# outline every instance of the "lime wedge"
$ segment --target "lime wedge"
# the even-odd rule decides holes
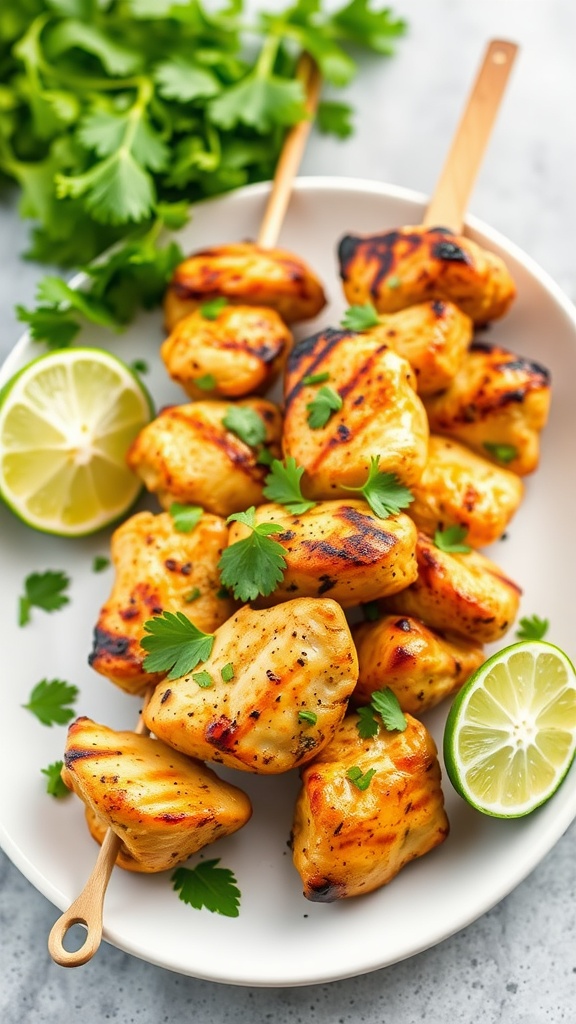
[[[105,351],[86,348],[72,348],[53,352],[35,359],[9,381],[0,392],[0,495],[18,517],[32,528],[63,536],[78,536],[92,533],[116,520],[131,507],[141,490],[141,482],[125,464],[128,447],[153,414],[151,399],[140,381],[125,364]]]
[[[527,641],[512,645],[494,655],[477,670],[457,696],[447,718],[444,735],[444,755],[447,773],[455,789],[469,803],[483,813],[498,817],[511,818],[526,815],[550,798],[560,785],[572,762],[576,748],[576,672],[568,657],[554,645],[541,641]]]

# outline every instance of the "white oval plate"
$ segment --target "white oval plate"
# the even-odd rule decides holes
[[[553,846],[576,815],[576,765],[557,794],[542,808],[524,820],[502,821],[481,816],[465,805],[444,781],[451,834],[443,846],[408,866],[391,884],[372,895],[328,906],[305,902],[287,845],[298,777],[261,778],[227,772],[252,796],[255,814],[245,830],[206,851],[235,872],[242,894],[240,917],[229,919],[184,905],[173,892],[168,875],[140,876],[115,870],[105,902],[105,939],[124,950],[170,970],[214,981],[255,986],[303,985],[345,978],[386,966],[430,947],[473,921],[510,892]],[[62,678],[80,687],[76,711],[116,728],[132,728],[139,704],[87,667],[93,624],[111,586],[112,572],[91,573],[92,556],[107,553],[108,534],[81,540],[60,540],[31,531],[0,507],[0,543],[3,570],[0,597],[4,690],[0,732],[0,840],[8,855],[31,882],[61,910],[80,892],[96,858],[96,847],[86,830],[81,803],[73,798],[58,802],[45,794],[41,768],[61,757],[66,731],[61,727],[45,728],[23,707],[34,684],[43,678]],[[554,383],[552,417],[544,435],[541,468],[527,483],[526,499],[510,529],[491,554],[524,588],[522,612],[551,618],[551,640],[574,654],[573,598],[570,553],[576,493],[573,452],[576,421],[576,316],[566,297],[532,261],[505,239],[470,217],[468,234],[506,258],[520,295],[507,318],[491,327],[488,337],[524,355],[539,359],[552,370]],[[381,184],[351,179],[311,178],[298,181],[280,243],[305,257],[326,282],[330,306],[306,332],[338,322],[345,305],[338,280],[335,247],[342,233],[367,232],[420,222],[424,207],[423,196]],[[198,206],[181,239],[185,251],[255,236],[269,187],[258,184]],[[128,362],[139,356],[153,367],[147,379],[158,405],[185,399],[167,379],[157,354],[163,336],[160,313],[144,315],[118,338],[91,328],[82,333],[81,343],[108,346]],[[48,569],[67,570],[72,580],[70,605],[51,615],[34,608],[29,626],[17,628],[17,600],[27,573]],[[4,366],[2,381],[39,352],[25,337],[19,342]],[[426,718],[440,747],[446,709],[441,707]]]

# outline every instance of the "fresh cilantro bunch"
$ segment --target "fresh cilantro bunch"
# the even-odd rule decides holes
[[[181,226],[189,202],[272,176],[285,130],[305,117],[303,86],[294,78],[297,59],[305,49],[314,57],[328,86],[348,85],[358,66],[343,46],[364,47],[387,56],[406,27],[387,7],[372,8],[369,0],[351,0],[329,14],[319,0],[297,0],[282,11],[261,9],[254,17],[246,14],[243,0],[233,0],[219,9],[204,0],[3,0],[0,11],[0,176],[21,186],[21,214],[34,221],[29,257],[61,266],[89,266],[89,290],[78,300],[55,277],[41,286],[37,311],[19,310],[35,337],[57,347],[70,343],[82,317],[113,327],[128,322],[138,305],[155,303],[181,254],[175,245],[160,245],[160,230]],[[319,126],[343,138],[351,132],[349,106],[329,101],[320,107]],[[92,261],[116,242],[113,254],[94,266]]]

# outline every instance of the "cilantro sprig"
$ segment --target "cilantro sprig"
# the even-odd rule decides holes
[[[299,515],[304,513],[315,507],[316,503],[303,497],[301,489],[301,478],[304,472],[304,468],[298,466],[294,457],[288,456],[284,463],[278,460],[272,461],[271,472],[267,475],[263,491],[264,495],[271,501],[285,505],[292,514]]]
[[[230,917],[238,917],[241,894],[232,870],[218,867],[220,859],[200,861],[194,868],[178,867],[171,877],[173,887],[182,901],[199,910],[204,907],[209,911]]]
[[[362,494],[376,516],[383,519],[397,514],[414,500],[412,493],[398,479],[395,474],[379,470],[380,455],[371,457],[368,478],[362,486],[356,487],[342,485],[346,490]]]
[[[250,447],[254,447],[264,442],[266,438],[266,427],[262,418],[255,410],[248,406],[241,406],[231,405],[223,418],[222,422],[225,428],[234,434]]]
[[[175,530],[182,533],[192,533],[197,526],[205,510],[201,506],[189,505],[173,502],[170,506],[169,511]]]
[[[454,525],[442,530],[436,530],[434,536],[434,544],[441,550],[447,553],[469,553],[472,547],[464,542],[468,532],[467,528],[459,525]]]
[[[253,506],[246,511],[233,514],[228,517],[228,522],[238,521],[250,528],[251,532],[249,536],[230,545],[224,550],[218,565],[223,585],[232,591],[235,598],[244,602],[255,600],[259,595],[268,596],[282,580],[286,565],[284,548],[270,534],[281,533],[283,529],[278,523],[255,523],[255,507]]]
[[[143,0],[105,6],[89,0],[5,0],[0,21],[0,53],[3,63],[0,121],[0,172],[20,186],[22,214],[35,222],[30,257],[61,266],[88,266],[89,284],[79,299],[68,292],[66,282],[53,277],[42,287],[37,310],[20,310],[36,338],[56,347],[69,344],[85,318],[116,328],[130,320],[137,306],[157,303],[180,253],[175,244],[160,244],[160,229],[180,227],[189,202],[272,176],[285,129],[306,117],[303,88],[295,77],[296,61],[304,49],[316,59],[324,80],[336,88],[350,83],[358,68],[347,47],[364,48],[388,55],[406,26],[387,7],[373,7],[370,0],[345,0],[339,10],[315,0],[287,0],[284,11],[274,4],[253,14],[238,0],[214,13],[209,4]],[[321,128],[343,138],[350,132],[350,107],[330,101],[320,107]],[[93,260],[116,244],[99,268]]]
[[[364,791],[368,788],[373,777],[376,773],[376,769],[370,768],[364,774],[359,766],[351,766],[346,773],[346,777],[359,790]]]
[[[523,617],[519,620],[519,627],[516,632],[516,637],[520,640],[542,640],[548,631],[550,624],[549,620],[541,618],[535,614],[531,616]]]
[[[379,325],[380,319],[376,309],[372,303],[368,302],[361,305],[352,305],[346,311],[341,321],[341,326],[345,329],[360,333],[368,330]]]
[[[63,765],[63,761],[59,760],[41,769],[41,773],[46,776],[46,792],[56,798],[61,799],[71,794],[71,789],[70,791],[61,778],[61,773]]]
[[[307,416],[307,422],[311,429],[318,429],[324,427],[328,422],[334,413],[338,411],[342,408],[343,401],[341,397],[332,387],[325,385],[320,388],[313,399],[306,404]]]
[[[24,585],[24,593],[19,600],[19,625],[24,627],[30,620],[30,612],[32,608],[36,607],[48,612],[52,612],[60,609],[69,603],[69,598],[65,592],[70,584],[70,580],[64,572],[48,570],[42,573],[32,573],[25,578]]]
[[[143,649],[148,652],[142,666],[148,672],[167,672],[167,679],[177,679],[191,672],[199,663],[207,660],[210,656],[214,641],[214,635],[204,633],[196,627],[194,623],[181,612],[174,613],[165,610],[161,615],[155,616],[144,623],[143,628],[148,635],[144,636],[140,642]]]
[[[55,724],[64,725],[74,718],[75,712],[72,706],[77,697],[79,692],[77,687],[59,679],[48,680],[44,679],[37,684],[32,690],[27,704],[22,705],[39,719],[41,723],[49,727]]]
[[[357,709],[359,719],[357,723],[357,727],[360,737],[364,739],[373,738],[379,731],[381,722],[387,731],[404,731],[408,725],[396,696],[390,688],[383,688],[372,693],[370,704],[366,706],[362,706]]]

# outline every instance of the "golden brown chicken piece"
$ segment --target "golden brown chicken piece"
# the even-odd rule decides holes
[[[222,596],[218,562],[228,539],[228,527],[223,519],[205,513],[194,530],[188,533],[176,531],[171,515],[142,512],[131,517],[113,533],[111,543],[111,557],[117,574],[110,596],[101,609],[94,632],[94,645],[89,661],[93,668],[129,693],[143,693],[150,684],[159,682],[165,674],[145,672],[142,665],[147,653],[140,647],[144,621],[166,610],[186,614],[202,632],[210,633],[230,616],[238,605],[232,599]]]
[[[312,318],[322,310],[326,300],[321,283],[309,266],[300,257],[281,249],[263,248],[249,242],[213,246],[190,256],[177,266],[167,291],[164,306],[166,328],[171,331],[179,319],[197,309],[200,305],[219,297],[225,297],[230,302],[243,305],[266,306],[276,310],[287,324]]]
[[[358,672],[356,652],[342,608],[332,600],[301,598],[267,610],[257,611],[245,606],[216,631],[211,657],[198,668],[211,676],[212,685],[200,687],[193,673],[158,687],[143,715],[148,728],[174,748],[192,756],[259,774],[278,774],[310,760],[321,747],[327,743],[344,716],[347,701],[356,683]],[[234,675],[230,682],[223,681],[222,668],[231,664]]]
[[[274,539],[285,548],[286,566],[283,579],[270,596],[257,599],[257,606],[265,607],[298,597],[317,597],[328,596],[346,608],[396,592],[409,585],[417,576],[415,553],[417,533],[413,521],[402,513],[383,520],[375,516],[366,501],[336,501],[321,503],[301,515],[291,514],[284,506],[277,504],[262,505],[256,510],[255,523],[273,522],[283,527],[283,532],[274,534]],[[240,522],[232,523],[229,538],[230,545],[250,535],[250,529]]]
[[[162,742],[130,732],[118,732],[84,717],[76,720],[69,728],[62,773],[63,782],[86,804],[86,817],[91,834],[100,844],[109,827],[123,840],[117,862],[122,867],[132,871],[152,873],[171,869],[208,844],[238,830],[249,820],[252,810],[249,798],[238,788],[222,780],[209,768],[176,752]]]
[[[387,615],[377,621],[361,623],[352,630],[359,660],[359,680],[352,699],[358,705],[369,704],[374,691],[388,687],[394,692],[404,712],[419,715],[429,710],[460,689],[469,677],[485,660],[482,646],[464,638],[445,635],[431,629],[417,618]]]
[[[340,241],[338,253],[345,294],[350,304],[373,303],[379,312],[394,312],[430,299],[448,300],[454,303],[478,325],[504,315],[515,297],[515,285],[503,261],[495,254],[483,249],[470,239],[440,227],[430,228],[415,226],[363,237],[348,235]]]
[[[404,485],[410,486],[420,478],[427,458],[428,426],[424,407],[415,390],[415,376],[408,363],[376,338],[350,331],[327,329],[295,345],[289,357],[285,381],[285,417],[283,443],[285,455],[294,457],[306,472],[303,481],[306,493],[313,499],[347,497],[346,486],[361,486],[367,481],[371,457],[380,456],[380,471],[395,473]],[[310,403],[318,401],[323,387],[328,387],[342,398],[342,408],[331,413],[326,425],[315,429],[309,425]],[[304,378],[319,374],[330,374],[326,383],[305,384]]]
[[[292,341],[292,335],[278,314],[270,308],[228,305],[224,307],[211,318],[204,317],[199,310],[179,320],[161,348],[161,356],[171,378],[181,385],[189,396],[196,399],[211,397],[235,398],[262,392],[272,385],[283,366]]]
[[[466,529],[465,543],[475,548],[490,545],[501,537],[522,500],[523,488],[521,480],[515,473],[489,462],[465,446],[445,437],[433,435],[429,438],[428,459],[420,481],[411,487],[415,501],[410,505],[409,514],[422,531],[433,537],[436,530],[444,530],[448,527],[459,526]]]
[[[329,902],[368,893],[389,882],[410,861],[425,854],[444,841],[450,828],[444,809],[440,772],[434,741],[422,723],[408,715],[405,732],[390,732],[382,728],[374,738],[361,739],[357,729],[358,715],[350,715],[343,721],[334,738],[302,773],[302,789],[296,804],[293,831],[293,859],[303,883],[305,897],[316,902]],[[360,790],[346,775],[351,768],[359,768],[363,774],[375,770],[367,788]]]
[[[550,401],[550,376],[548,371],[539,364],[514,354],[498,346],[478,342],[473,344],[453,381],[445,391],[424,399],[432,431],[456,438],[480,454],[520,475],[529,474],[537,468],[539,457],[539,433],[546,424]]]
[[[433,393],[447,386],[455,375],[465,356],[472,338],[473,328],[472,321],[452,303],[439,300],[431,300],[394,313],[380,316],[380,325],[367,331],[368,336],[377,339],[390,347],[409,362],[415,374],[418,393],[423,395]]]
[[[142,479],[148,490],[156,494],[161,505],[168,509],[173,502],[202,505],[209,512],[226,517],[232,513],[263,502],[263,483],[269,469],[258,461],[260,445],[250,446],[223,424],[231,409],[249,408],[258,414],[265,430],[265,445],[275,459],[280,457],[281,414],[274,404],[262,398],[252,398],[233,404],[221,401],[204,401],[166,408],[140,432],[128,452],[127,463]]]
[[[497,565],[476,551],[459,554],[446,553],[435,546],[431,539],[420,532],[416,552],[418,567],[418,576],[415,582],[399,593],[382,600],[381,607],[386,612],[417,617],[433,629],[462,635],[477,643],[489,643],[499,640],[512,625],[517,615],[521,590]]]

